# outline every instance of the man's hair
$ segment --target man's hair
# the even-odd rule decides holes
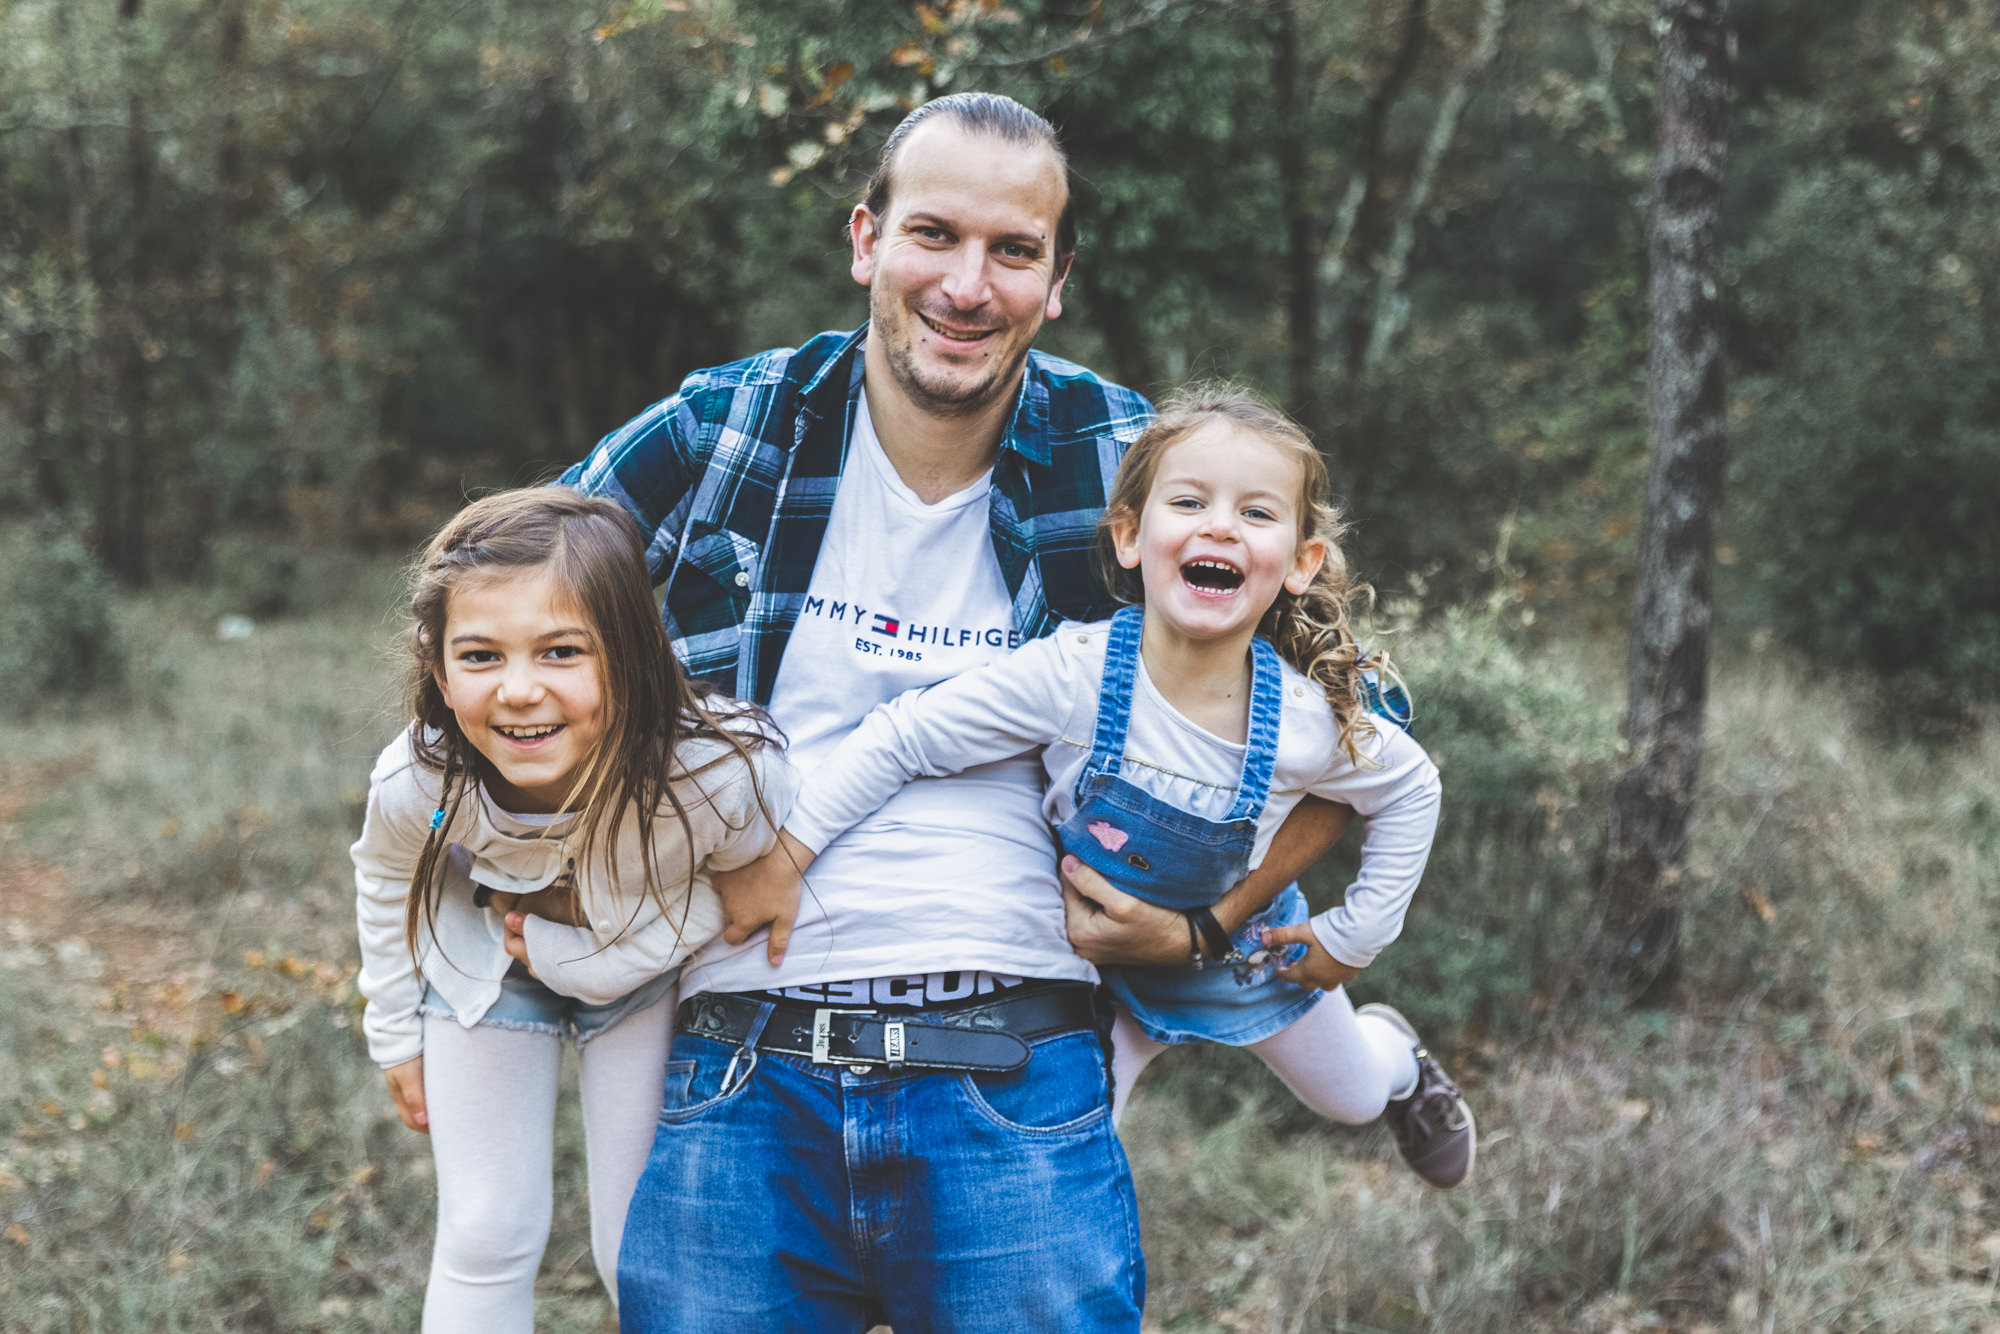
[[[1055,157],[1064,177],[1065,201],[1056,232],[1055,271],[1059,276],[1066,271],[1077,245],[1074,200],[1067,157],[1050,122],[1026,106],[1004,95],[981,92],[962,92],[939,97],[914,108],[886,138],[862,204],[877,219],[886,215],[893,184],[892,170],[894,157],[910,134],[924,122],[941,115],[970,133],[996,138],[1019,145],[1046,147]]]

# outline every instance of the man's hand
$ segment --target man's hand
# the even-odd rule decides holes
[[[1266,929],[1261,935],[1265,948],[1274,949],[1291,944],[1304,944],[1308,953],[1292,967],[1276,969],[1279,978],[1303,987],[1317,987],[1329,991],[1344,985],[1360,975],[1363,970],[1340,962],[1329,953],[1313,931],[1309,921],[1290,926]]]
[[[405,1126],[418,1133],[428,1134],[428,1120],[423,1081],[423,1058],[419,1056],[401,1064],[386,1069],[384,1073],[390,1094],[400,1117]]]
[[[722,903],[724,915],[723,940],[737,946],[768,925],[770,933],[767,945],[767,959],[774,968],[782,962],[796,918],[804,874],[816,855],[786,831],[780,830],[776,847],[756,861],[735,870],[715,873],[711,881]]]
[[[504,918],[505,930],[504,947],[509,956],[520,962],[531,977],[539,978],[529,960],[527,943],[525,939],[525,914],[518,910],[508,912]]]
[[[1191,956],[1185,916],[1123,893],[1074,856],[1065,856],[1061,863],[1067,934],[1072,947],[1079,956],[1096,964],[1187,964]]]

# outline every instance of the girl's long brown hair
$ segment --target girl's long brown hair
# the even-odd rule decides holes
[[[414,955],[421,923],[435,921],[437,888],[449,834],[467,795],[498,774],[465,737],[439,689],[451,597],[471,582],[544,572],[589,627],[601,677],[602,735],[564,806],[577,812],[573,836],[586,873],[593,851],[614,846],[624,820],[637,820],[645,892],[668,908],[654,855],[653,826],[663,807],[673,813],[689,843],[691,885],[695,866],[692,824],[673,785],[733,756],[748,764],[752,751],[777,740],[776,728],[761,711],[734,701],[713,707],[714,687],[688,679],[670,649],[653,598],[641,534],[618,503],[553,486],[499,492],[470,503],[437,534],[412,570],[407,687],[413,748],[420,763],[441,775],[440,819],[434,819],[410,886],[405,939]],[[679,765],[679,747],[694,738],[721,740],[730,751],[691,771]]]
[[[1257,627],[1286,662],[1322,687],[1336,719],[1341,744],[1352,760],[1362,763],[1358,739],[1376,731],[1366,697],[1364,671],[1392,672],[1384,654],[1362,654],[1352,631],[1353,609],[1372,603],[1372,587],[1352,584],[1340,542],[1347,528],[1333,497],[1326,461],[1300,426],[1249,391],[1230,383],[1202,383],[1178,389],[1163,402],[1158,416],[1123,456],[1099,530],[1098,553],[1107,582],[1119,601],[1143,605],[1145,592],[1138,572],[1119,565],[1113,531],[1115,525],[1138,522],[1165,451],[1206,425],[1220,422],[1257,437],[1300,463],[1302,480],[1298,540],[1322,539],[1327,555],[1306,591],[1298,595],[1282,588]]]

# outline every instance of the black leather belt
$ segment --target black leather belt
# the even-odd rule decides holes
[[[913,1010],[829,1007],[746,994],[706,993],[683,1001],[676,1016],[680,1033],[741,1045],[754,1030],[766,1004],[772,1009],[754,1043],[757,1051],[788,1054],[838,1066],[1007,1071],[1026,1064],[1031,1040],[1055,1033],[1096,1030],[1098,1019],[1093,987],[1079,983],[1039,987],[1025,994],[1001,995],[986,1003],[952,1010]]]

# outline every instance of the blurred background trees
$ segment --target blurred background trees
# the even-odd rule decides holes
[[[914,101],[956,88],[995,87],[1047,111],[1074,157],[1083,238],[1068,311],[1043,344],[1143,388],[1225,373],[1260,382],[1316,429],[1355,511],[1361,570],[1435,609],[1498,589],[1529,636],[1623,627],[1644,473],[1645,246],[1638,210],[1650,163],[1652,40],[1645,0],[955,0],[875,7],[713,0],[338,0],[14,0],[0,7],[0,514],[78,539],[120,584],[206,579],[264,590],[301,548],[405,548],[469,487],[527,481],[570,459],[696,367],[860,321],[866,300],[848,278],[841,224],[885,131]],[[1817,663],[1865,667],[1914,720],[1946,721],[1999,690],[2000,383],[1983,295],[2000,259],[2000,20],[1974,0],[1740,0],[1725,252],[1732,470],[1719,550],[1719,628],[1727,643],[1780,637]]]

